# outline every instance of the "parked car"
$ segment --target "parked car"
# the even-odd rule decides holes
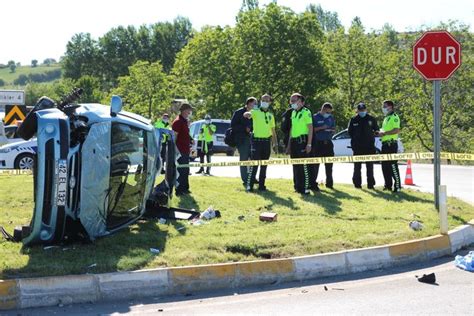
[[[6,144],[0,147],[0,169],[21,169],[25,170],[29,169],[33,169],[35,163],[37,148],[37,143],[36,139],[25,141],[20,138],[21,140],[14,143]]]
[[[77,239],[93,240],[110,234],[133,223],[144,215],[147,201],[152,192],[157,172],[161,167],[161,162],[158,154],[160,147],[154,127],[144,118],[138,115],[123,111],[121,99],[116,96],[112,97],[111,106],[96,104],[72,104],[83,90],[77,89],[58,103],[46,97],[42,97],[18,129],[18,134],[27,141],[37,134],[37,161],[34,170],[34,197],[35,203],[32,221],[26,233],[20,233],[25,245],[40,243],[48,244]]]
[[[351,140],[347,128],[335,134],[332,138],[332,141],[334,145],[334,152],[335,156],[352,156],[353,152],[351,146]],[[375,142],[376,152],[377,154],[381,153],[382,144],[380,137],[375,136]],[[398,139],[398,153],[403,153],[404,149],[403,145],[400,139]]]
[[[211,122],[212,124],[216,125],[216,132],[213,136],[213,153],[224,153],[229,156],[233,156],[235,152],[235,148],[233,148],[224,143],[224,139],[226,130],[230,127],[230,120],[216,119],[212,119]],[[197,147],[198,135],[200,130],[202,126],[205,122],[204,120],[199,120],[191,123],[190,128],[190,136],[194,139],[194,143],[192,147],[192,152],[196,152]]]

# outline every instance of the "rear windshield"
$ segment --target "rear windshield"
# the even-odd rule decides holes
[[[214,126],[215,124],[217,129],[216,132],[216,134],[225,134],[226,130],[230,127],[230,123],[218,122],[213,122]]]

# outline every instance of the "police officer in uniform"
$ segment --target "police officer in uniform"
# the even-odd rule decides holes
[[[334,156],[334,147],[332,141],[332,137],[335,131],[335,121],[332,115],[333,106],[327,102],[322,105],[320,112],[319,112],[313,116],[313,127],[314,131],[313,144],[313,157],[330,157]],[[326,187],[332,189],[333,187],[333,180],[332,173],[333,163],[325,163],[326,179]],[[317,183],[317,179],[320,164],[314,164],[313,166],[314,174],[312,178],[313,182],[310,187],[312,190],[319,191],[319,188]]]
[[[256,109],[252,109],[251,111],[244,113],[245,118],[252,119],[251,154],[251,160],[267,160],[270,158],[272,143],[275,149],[277,145],[277,141],[275,129],[275,119],[273,114],[269,112],[269,107],[272,100],[270,95],[264,94],[261,98],[260,108]],[[252,191],[257,172],[258,166],[250,166],[247,178],[246,192]],[[258,183],[259,183],[258,190],[261,191],[266,191],[265,183],[267,166],[263,164],[260,168]]]
[[[211,158],[213,146],[213,136],[217,130],[216,125],[211,123],[211,116],[207,114],[205,117],[205,122],[202,126],[199,132],[198,137],[198,142],[197,147],[198,155],[200,158],[200,163],[204,163],[204,155],[207,159],[207,163],[211,163]],[[202,167],[195,173],[199,174],[204,172],[204,168]],[[210,175],[210,168],[208,166],[205,174]]]
[[[308,108],[304,107],[304,97],[298,93],[293,93],[290,98],[290,103],[292,108],[291,121],[291,126],[288,152],[290,153],[290,158],[308,158],[311,151],[313,132],[313,123],[311,111]],[[308,164],[298,164],[293,166],[293,173],[294,187],[297,192],[306,195],[310,193],[309,189],[310,185],[310,172]]]
[[[167,145],[169,135],[165,134],[164,134],[162,138],[161,149],[160,154],[163,164],[162,163],[163,166],[161,172],[163,174],[165,173],[165,169],[164,165],[165,161],[166,163]],[[169,114],[165,113],[164,112],[161,119],[156,121],[154,125],[155,128],[158,128],[171,129],[171,127],[169,123]]]
[[[354,155],[369,155],[376,154],[375,141],[375,135],[379,130],[377,122],[374,117],[367,113],[367,109],[365,103],[361,102],[356,106],[357,114],[353,117],[351,119],[348,125],[348,132],[351,138],[351,145]],[[352,180],[355,187],[358,188],[362,188],[362,181],[361,174],[362,162],[355,162]],[[375,183],[373,168],[373,162],[365,162],[366,166],[367,180],[367,185],[368,189],[374,189]]]
[[[384,100],[382,109],[385,117],[383,121],[382,128],[379,133],[382,143],[382,154],[397,153],[398,151],[398,135],[400,131],[400,118],[394,111],[394,103],[390,100]],[[399,170],[397,160],[391,161],[382,161],[382,170],[385,182],[384,186],[384,190],[390,190],[394,192],[399,192],[401,189],[401,184]]]

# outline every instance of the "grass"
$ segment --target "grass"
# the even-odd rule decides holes
[[[0,79],[4,80],[6,86],[11,87],[13,86],[13,81],[23,74],[24,75],[43,73],[57,69],[61,68],[60,64],[55,64],[48,67],[43,65],[35,67],[27,66],[23,66],[17,67],[14,73],[10,73],[10,68],[6,68],[0,69]]]
[[[157,221],[142,221],[116,234],[88,244],[74,244],[45,250],[40,246],[29,248],[0,239],[0,279],[10,278],[133,270],[137,269],[287,257],[379,245],[438,234],[438,217],[432,203],[432,195],[409,190],[405,190],[397,196],[381,191],[357,190],[347,185],[336,185],[335,190],[323,189],[321,193],[305,197],[294,194],[290,180],[268,180],[269,191],[265,193],[245,193],[238,179],[194,176],[190,178],[193,195],[174,199],[172,205],[203,210],[211,205],[222,212],[222,217],[200,226],[193,226],[183,220],[160,225]],[[30,222],[32,206],[32,176],[4,176],[0,177],[0,224],[11,231],[14,226]],[[451,228],[465,223],[474,217],[474,207],[457,199],[449,198],[449,224]],[[273,223],[260,222],[258,218],[261,211],[273,211],[278,213],[278,221]],[[413,231],[407,225],[414,217],[413,213],[426,227],[421,231]],[[149,251],[151,247],[160,249],[160,255],[155,255]],[[243,214],[244,220],[237,219]]]

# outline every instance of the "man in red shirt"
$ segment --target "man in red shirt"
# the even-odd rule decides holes
[[[191,105],[184,102],[180,107],[180,115],[174,120],[172,124],[172,128],[175,133],[176,145],[181,155],[177,162],[180,164],[189,164],[190,146],[193,141],[190,135],[189,130],[189,120],[191,116],[193,109]],[[176,189],[176,195],[190,194],[189,187],[189,168],[178,168],[178,175]]]

